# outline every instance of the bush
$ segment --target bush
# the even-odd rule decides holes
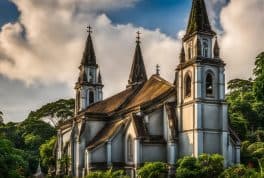
[[[193,157],[188,156],[181,159],[177,161],[176,177],[179,178],[194,178],[192,177],[201,178],[215,178],[219,176],[222,172],[224,168],[223,165],[223,160],[224,160],[222,156],[216,154],[212,155],[203,154],[198,157],[198,159]]]
[[[88,178],[129,178],[129,176],[126,176],[124,171],[122,170],[112,171],[112,169],[111,169],[107,171],[98,171],[92,172],[87,176],[85,177]]]
[[[260,173],[257,172],[253,169],[247,168],[243,165],[239,164],[241,165],[236,165],[227,169],[221,174],[220,178],[261,178],[261,177]]]
[[[145,163],[143,167],[141,167],[138,171],[138,176],[141,178],[163,178],[163,177],[165,178],[167,174],[167,167],[165,163],[159,162],[155,162],[151,163]]]

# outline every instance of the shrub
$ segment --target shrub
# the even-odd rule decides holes
[[[129,176],[126,176],[124,171],[122,170],[112,171],[112,169],[105,171],[96,171],[92,172],[87,176],[85,177],[88,178],[129,178]]]
[[[145,163],[143,167],[141,167],[138,171],[138,176],[141,178],[165,178],[167,173],[167,167],[165,163],[159,162],[154,162],[152,163],[148,162],[150,163]]]
[[[260,173],[257,172],[253,169],[247,168],[243,165],[239,164],[241,165],[236,165],[227,169],[221,174],[220,178],[261,178],[261,177]]]

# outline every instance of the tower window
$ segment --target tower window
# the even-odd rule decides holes
[[[212,97],[213,95],[213,78],[211,74],[207,74],[206,79],[206,96]]]
[[[76,102],[75,100],[76,104],[76,110],[79,111],[80,109],[80,91],[77,91]]]
[[[185,79],[185,97],[190,97],[191,95],[191,78],[189,74],[188,73]]]
[[[94,102],[94,93],[95,92],[91,91],[89,93],[89,104],[95,103]]]
[[[209,44],[208,39],[203,39],[203,56],[205,57],[209,57]]]
[[[133,156],[134,158],[133,154],[134,156],[133,151],[134,153],[134,149],[133,138],[132,140],[131,136],[129,136],[127,142],[127,157],[128,161],[133,161]]]

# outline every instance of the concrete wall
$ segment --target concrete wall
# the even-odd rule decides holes
[[[98,148],[94,150],[93,151],[91,154],[91,161],[96,163],[97,162],[106,162],[106,145],[104,144],[105,145],[101,146]]]
[[[166,162],[166,147],[165,145],[151,144],[143,144],[142,147],[142,161],[145,162],[147,162],[162,161]]]
[[[208,129],[221,129],[222,127],[222,118],[220,117],[221,115],[221,106],[220,106],[217,104],[203,104],[203,112],[202,118],[203,128]]]
[[[124,149],[123,151],[124,147],[124,143],[123,139],[124,140],[122,131],[120,131],[112,141],[112,162],[123,162],[124,160]]]
[[[193,155],[193,150],[194,152],[193,148],[194,144],[193,136],[193,132],[191,131],[189,132],[184,132],[179,134],[179,155],[180,157],[190,155],[188,156]]]
[[[163,135],[164,132],[163,131],[164,127],[163,129],[164,122],[163,124],[163,110],[161,109],[156,111],[155,111],[149,114],[148,116],[149,120],[147,125],[149,132],[150,135]]]
[[[213,154],[216,153],[221,154],[221,144],[220,146],[221,141],[220,138],[221,140],[221,135],[220,133],[208,132],[204,132],[204,152],[209,154]]]

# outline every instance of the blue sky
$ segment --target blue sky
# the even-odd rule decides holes
[[[191,0],[141,0],[132,7],[116,9],[105,12],[107,14],[114,24],[121,24],[132,23],[135,25],[143,27],[149,29],[154,29],[159,28],[162,32],[175,37],[177,31],[185,29],[191,5]],[[0,26],[8,22],[13,22],[17,20],[19,13],[16,7],[13,3],[8,0],[0,0],[0,13],[1,11],[0,20]],[[176,17],[174,18],[167,18],[169,17]]]
[[[161,64],[161,76],[168,81],[173,81],[175,68],[177,64],[182,41],[176,35],[181,31],[186,29],[192,0],[57,0],[15,0],[16,4],[12,4],[9,0],[0,0],[0,57],[0,110],[4,112],[4,121],[20,121],[26,118],[27,114],[45,104],[61,98],[72,98],[74,94],[74,87],[78,73],[78,68],[87,34],[85,30],[86,25],[92,24],[94,28],[93,35],[97,59],[101,70],[104,84],[104,96],[107,97],[123,90],[127,82],[135,46],[135,33],[139,28],[142,33],[142,49],[147,72],[149,76],[154,73],[156,64]],[[234,78],[241,77],[246,79],[251,76],[255,58],[258,53],[264,50],[264,36],[258,36],[263,33],[264,25],[264,17],[263,13],[264,5],[264,0],[205,0],[211,24],[217,27],[222,57],[227,64],[226,69],[227,81]],[[80,11],[76,12],[74,8],[67,8],[69,4],[73,7],[80,1],[87,3]],[[19,21],[20,15],[24,18]],[[19,6],[20,13],[16,10]],[[221,32],[218,31],[221,25]],[[55,1],[61,2],[56,4]],[[4,25],[11,22],[12,24]]]

